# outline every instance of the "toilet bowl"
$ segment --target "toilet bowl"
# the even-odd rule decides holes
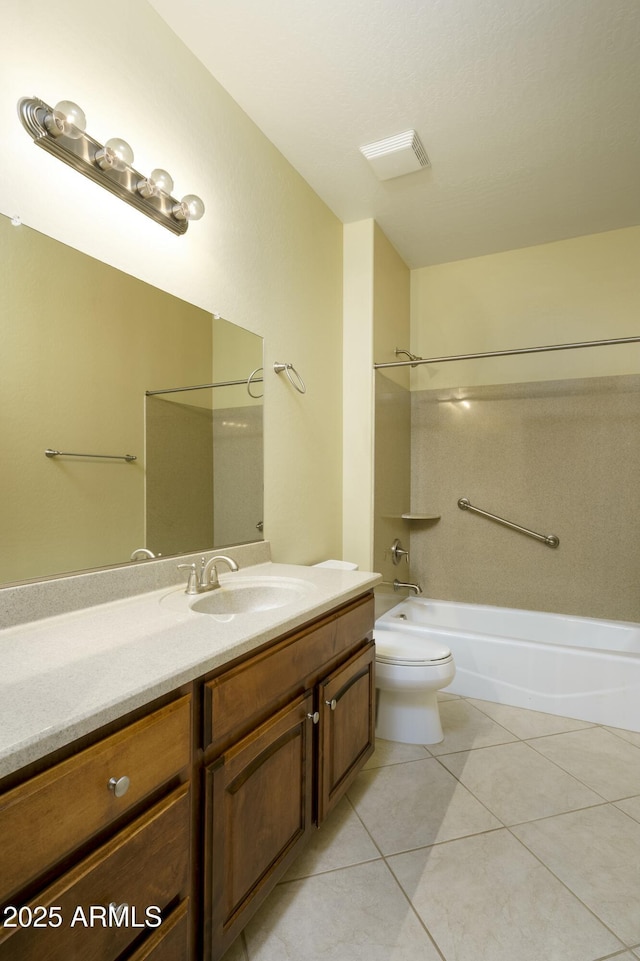
[[[451,683],[455,675],[455,664],[450,650],[443,643],[406,633],[378,628],[375,633],[376,651],[376,687],[377,691],[376,736],[382,739],[414,744],[436,744],[443,740],[437,697],[437,692]]]

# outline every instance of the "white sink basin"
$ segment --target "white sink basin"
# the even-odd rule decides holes
[[[161,603],[174,609],[185,610],[189,609],[197,614],[220,615],[237,615],[254,613],[284,607],[298,601],[315,590],[315,586],[305,581],[294,578],[270,577],[248,577],[233,579],[234,575],[229,575],[220,587],[197,595],[187,595],[184,591],[171,593],[163,598]]]

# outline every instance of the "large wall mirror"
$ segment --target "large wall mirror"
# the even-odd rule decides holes
[[[0,252],[4,269],[0,291],[0,445],[0,585],[128,562],[137,548],[161,557],[261,539],[263,492],[262,395],[262,338],[26,227],[0,216]]]

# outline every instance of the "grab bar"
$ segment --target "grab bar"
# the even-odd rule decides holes
[[[49,458],[60,456],[80,457],[85,458],[116,459],[121,459],[129,462],[134,461],[137,459],[136,455],[129,454],[121,455],[110,455],[86,453],[79,453],[67,452],[51,449],[50,448],[45,450],[45,455]]]
[[[553,549],[559,546],[559,538],[554,535],[545,535],[538,533],[471,505],[467,497],[463,497],[458,500],[458,507],[462,510],[468,510],[493,520],[505,526],[516,530],[542,542]]]

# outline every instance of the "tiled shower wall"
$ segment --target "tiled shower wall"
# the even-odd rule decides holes
[[[426,597],[640,622],[640,377],[632,375],[412,392],[411,397],[411,511],[441,514],[437,522],[410,521],[411,578],[419,580]],[[472,504],[541,533],[558,535],[561,544],[555,549],[456,506],[460,497],[467,497]],[[383,446],[394,429],[376,427],[376,480],[378,484],[378,463],[387,461]],[[392,395],[379,385],[377,408],[393,409],[391,403],[379,399]]]
[[[212,411],[203,407],[177,402],[158,396],[146,397],[145,436],[146,440],[146,545],[156,553],[167,555],[202,549],[213,544],[213,446]]]
[[[215,546],[249,542],[262,539],[264,474],[263,467],[263,405],[256,405],[221,409],[213,411],[214,507],[214,542]]]

